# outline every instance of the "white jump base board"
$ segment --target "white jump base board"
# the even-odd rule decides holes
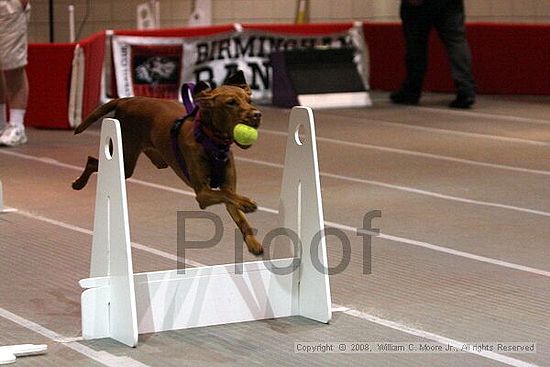
[[[291,296],[298,289],[297,274],[276,275],[266,267],[263,261],[243,263],[241,274],[235,274],[235,264],[187,268],[183,275],[180,270],[174,270],[134,274],[134,279],[137,309],[138,334],[216,325],[264,319],[292,316],[299,314],[297,298]],[[79,284],[84,288],[91,288],[84,291],[82,295],[82,304],[92,309],[82,308],[82,313],[94,314],[94,323],[84,324],[82,332],[84,339],[90,339],[110,337],[109,322],[109,310],[110,284],[109,277],[82,279]],[[272,260],[273,265],[277,267],[287,266],[293,259]],[[328,318],[320,321],[329,322]]]
[[[372,101],[368,92],[363,92],[330,93],[320,94],[302,94],[297,96],[299,104],[303,106],[308,106],[314,109],[333,108],[342,108],[365,107],[372,106]]]

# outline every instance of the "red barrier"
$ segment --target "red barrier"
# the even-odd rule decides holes
[[[344,32],[353,26],[353,23],[318,24],[305,24],[301,25],[285,24],[244,24],[243,27],[250,30],[258,30],[268,32],[273,32],[290,34],[309,35],[314,35],[325,34],[331,32]]]
[[[82,101],[82,117],[84,118],[100,103],[101,89],[102,83],[101,85],[102,72],[105,55],[105,44],[106,40],[104,31],[93,35],[80,42],[80,46],[82,47],[84,53],[85,67],[84,85]]]
[[[212,35],[219,33],[228,32],[234,29],[234,25],[224,25],[220,26],[202,27],[179,28],[150,30],[115,30],[114,34],[118,35],[148,37],[196,37]]]
[[[473,71],[479,93],[494,94],[550,94],[550,25],[472,23],[467,25],[467,36],[473,55]],[[404,76],[404,42],[400,24],[364,23],[364,32],[370,55],[370,84],[373,89],[392,90],[399,88]],[[443,46],[434,32],[430,40],[429,64],[424,87],[425,90],[441,92],[454,92],[449,65]]]
[[[369,52],[370,76],[370,87],[374,89],[391,90],[399,86],[404,75],[404,67],[403,63],[404,53],[404,43],[400,25],[396,23],[364,23],[363,30],[365,39]]]
[[[474,63],[473,68],[480,93],[525,94],[550,94],[550,25],[498,24],[476,23],[468,26],[468,36],[472,50]]]
[[[27,69],[29,84],[29,100],[25,118],[25,124],[32,127],[45,128],[59,128],[64,129],[69,128],[68,117],[68,109],[72,62],[75,44],[30,44],[28,48],[28,61]]]

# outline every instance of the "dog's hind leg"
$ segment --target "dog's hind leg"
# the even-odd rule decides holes
[[[255,255],[261,255],[263,252],[263,248],[259,241],[256,238],[253,230],[249,224],[243,212],[238,209],[232,204],[226,204],[226,208],[228,212],[234,221],[241,232],[243,236],[245,242],[249,251]]]
[[[84,170],[80,176],[72,183],[72,188],[75,190],[79,190],[83,189],[86,185],[90,177],[93,173],[98,172],[98,167],[99,163],[98,159],[93,157],[89,156]]]
[[[80,176],[72,183],[72,188],[75,190],[79,190],[83,189],[86,185],[89,179],[92,174],[98,172],[99,166],[99,161],[97,158],[89,156],[84,170]],[[139,153],[131,152],[135,154],[129,154],[124,158],[125,172],[125,177],[128,178],[133,174]]]
[[[130,178],[133,174],[139,157],[143,149],[131,139],[124,140],[124,130],[123,132],[123,155],[124,173],[126,179]]]

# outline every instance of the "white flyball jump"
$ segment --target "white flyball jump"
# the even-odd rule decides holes
[[[280,221],[283,227],[294,232],[300,240],[301,248],[295,258],[248,262],[241,265],[240,271],[232,264],[186,268],[184,274],[180,269],[133,274],[133,270],[120,127],[118,120],[107,118],[103,120],[100,142],[100,152],[90,278],[81,280],[80,285],[84,290],[81,297],[82,331],[84,339],[111,338],[133,347],[138,344],[138,334],[280,317],[300,315],[327,324],[331,318],[331,302],[322,205],[313,116],[312,109],[305,107],[296,107],[291,110],[279,211]],[[287,274],[276,274],[273,268],[281,268],[298,260],[297,269]]]

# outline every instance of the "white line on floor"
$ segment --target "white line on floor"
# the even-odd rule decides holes
[[[513,171],[532,174],[550,176],[550,171],[544,170],[532,169],[521,167],[498,164],[465,159],[442,155],[420,152],[397,148],[393,148],[369,144],[345,141],[330,138],[318,137],[315,139],[320,142],[324,142],[341,145],[362,149],[370,149],[393,153],[416,156],[420,157],[446,161],[456,163],[466,164],[497,169]],[[284,136],[288,135],[287,133],[273,130],[262,129],[262,133]]]
[[[546,125],[550,124],[550,120],[539,119],[528,117],[524,117],[505,115],[477,111],[475,108],[470,110],[460,110],[444,107],[445,108],[430,107],[421,105],[417,106],[397,106],[390,103],[389,98],[380,97],[376,98],[371,98],[374,103],[381,104],[391,105],[397,108],[423,110],[429,112],[441,113],[447,115],[453,115],[471,117],[479,117],[494,120],[499,120],[517,122],[523,122],[531,124],[542,124]]]
[[[416,336],[446,345],[449,344],[460,350],[465,343],[440,335],[415,328],[393,321],[388,320],[347,307],[335,304],[333,304],[332,308],[334,312],[342,312],[348,315],[359,318],[386,327],[405,333]],[[469,350],[468,353],[474,354],[484,358],[500,362],[510,366],[519,367],[538,367],[537,365],[526,362],[499,354],[494,352]],[[17,210],[17,214],[33,219],[47,222],[47,223],[60,226],[67,229],[76,230],[81,233],[92,234],[92,231],[59,221],[41,216],[22,210]],[[32,323],[30,328],[18,322],[13,320],[13,317],[18,318],[18,316],[12,314],[7,311],[0,308],[0,316],[7,318],[43,335],[53,340],[64,338],[57,334],[27,320],[23,319],[23,323],[28,322]],[[176,259],[175,255],[140,244],[132,243],[132,246],[146,252],[168,259]],[[203,264],[185,259],[184,261],[191,266],[205,266]],[[89,349],[89,348],[77,343],[73,344],[64,344],[68,346],[77,346]],[[115,366],[134,366],[134,364],[121,364],[119,363]],[[47,334],[44,334],[38,330],[47,330]],[[523,271],[531,272],[524,268]],[[82,351],[75,349],[77,351],[84,354]],[[95,351],[91,350],[95,353],[101,353]],[[131,360],[127,362],[132,362],[135,360]]]
[[[363,116],[352,116],[346,115],[345,118],[351,118],[360,121],[362,123],[366,122],[380,125],[401,127],[407,129],[422,131],[439,134],[453,135],[470,138],[474,138],[491,140],[512,143],[524,144],[538,146],[550,146],[550,142],[520,138],[497,135],[486,134],[448,129],[428,126],[415,125],[410,123],[405,123],[375,119]],[[323,115],[342,116],[332,113],[323,111]]]
[[[393,241],[403,243],[436,251],[466,258],[477,261],[505,267],[516,270],[524,271],[545,276],[549,276],[550,272],[504,261],[452,249],[442,246],[432,244],[425,242],[409,239],[388,234],[380,233],[379,237]],[[173,188],[168,186],[148,182],[132,178],[126,180],[128,182],[156,189],[192,197],[195,197],[195,193],[191,191]],[[18,153],[14,154],[25,158],[39,161],[54,165],[58,165],[67,168],[81,170],[81,168],[74,166],[58,162],[51,159],[43,159]],[[356,228],[346,225],[328,221],[324,221],[326,225],[331,226],[354,233],[358,232]],[[274,214],[279,213],[274,209],[263,207],[258,207],[258,210]],[[522,208],[525,213],[528,209],[531,214],[536,214],[548,216],[548,212],[543,212],[537,213],[529,209]],[[269,165],[276,165],[271,163]]]
[[[550,277],[550,271],[535,268],[509,262],[453,249],[429,243],[381,233],[378,233],[379,238],[423,248],[480,262],[537,275]],[[90,235],[94,233],[90,230],[86,229],[25,211],[17,210],[16,214],[45,222],[68,229]],[[376,236],[376,233],[346,225],[329,221],[325,221],[325,226],[337,228],[355,234],[359,233]],[[138,243],[132,242],[132,247],[172,260],[177,261],[177,256],[150,248]],[[182,190],[171,189],[172,192],[194,197],[194,193]],[[279,213],[275,209],[263,207],[259,207],[258,210],[275,214]],[[147,186],[158,188],[162,188],[162,185],[150,184],[143,182]],[[127,180],[138,184],[142,181],[132,179]],[[193,266],[201,266],[201,263],[194,263]]]
[[[388,147],[370,144],[345,141],[341,140],[317,136],[315,140],[322,142],[347,146],[362,149],[370,149],[399,154],[416,156],[420,157],[457,163],[472,165],[497,169],[513,171],[531,174],[550,176],[550,171],[499,164],[479,161],[429,153],[397,148]],[[273,130],[262,128],[260,133],[264,133],[281,136],[288,136],[287,132]],[[550,143],[542,142],[538,142],[537,145],[550,145]],[[99,132],[91,131],[90,134],[99,136]]]
[[[395,242],[415,246],[448,254],[465,258],[476,261],[520,271],[547,277],[550,277],[550,271],[539,269],[492,258],[474,254],[429,243],[381,233],[376,233],[329,221],[325,221],[326,226],[333,227],[349,232],[367,234]]]
[[[82,355],[108,367],[148,367],[148,365],[144,364],[129,357],[123,356],[117,356],[104,351],[98,351],[77,342],[68,341],[70,342],[62,342],[63,345]],[[31,331],[41,335],[55,342],[58,342],[67,339],[67,338],[34,322],[19,316],[5,309],[0,307],[0,317],[13,322]]]
[[[466,343],[462,342],[443,336],[415,328],[392,321],[380,318],[376,316],[372,315],[352,309],[343,312],[343,313],[372,322],[398,331],[403,332],[446,345],[450,345],[460,350]],[[480,351],[472,351],[470,353],[511,366],[520,367],[537,367],[537,365],[503,355],[494,352],[482,350]],[[341,307],[343,306],[333,305],[337,307]]]
[[[491,202],[464,198],[448,195],[438,193],[414,188],[386,183],[378,181],[356,178],[334,174],[320,172],[321,177],[333,178],[336,179],[382,187],[423,195],[429,196],[441,199],[460,202],[470,204],[511,210],[550,217],[550,212],[514,206],[510,205]],[[258,160],[241,157],[235,157],[239,161],[261,165],[265,165],[276,168],[283,169],[284,165],[276,163],[272,163]]]
[[[405,109],[418,109],[429,112],[446,114],[447,115],[454,115],[470,117],[477,117],[495,120],[499,120],[515,122],[520,122],[534,124],[543,124],[547,125],[550,124],[550,120],[522,117],[509,115],[495,114],[476,111],[475,108],[472,110],[462,110],[447,108],[441,108],[424,106],[420,105],[416,106],[392,106]],[[388,98],[372,98],[373,102],[390,104]]]
[[[405,186],[395,185],[378,181],[355,178],[346,176],[320,172],[321,177],[325,177],[382,187],[438,198],[443,200],[447,200],[482,206],[492,207],[502,209],[510,210],[549,217],[550,212],[527,208],[485,201],[477,200],[442,194],[425,190],[417,189]],[[81,171],[82,167],[72,165],[60,162],[54,159],[46,157],[37,157],[30,155],[20,153],[4,151],[0,150],[1,153],[48,164],[73,170]],[[146,186],[171,192],[182,193],[195,196],[190,192],[177,189],[166,186],[133,179],[129,179],[129,181]],[[234,157],[239,161],[257,164],[282,169],[282,164],[268,162],[241,157]]]
[[[419,108],[424,111],[438,113],[460,115],[458,116],[476,117],[487,118],[487,119],[508,121],[515,122],[521,122],[535,124],[542,124],[546,125],[550,124],[550,120],[530,118],[506,115],[494,114],[475,111],[471,110],[469,111],[465,111],[450,109],[446,108],[446,109],[423,106],[419,106],[415,107],[406,107],[409,108]]]
[[[414,125],[403,123],[379,120],[377,119],[368,119],[369,122],[385,125],[392,125],[414,130],[422,131],[440,134],[453,135],[471,138],[485,139],[498,141],[512,143],[524,144],[538,146],[550,146],[550,142],[520,138],[501,136],[486,134],[453,130],[448,129]]]
[[[14,213],[16,213],[26,217],[44,222],[53,225],[66,229],[81,233],[87,235],[93,236],[93,231],[89,229],[84,228],[60,221],[43,216],[31,213],[26,211],[20,212],[14,209]],[[135,242],[131,242],[132,247],[142,251],[150,253],[157,256],[164,257],[168,259],[176,262],[179,260],[177,256],[152,248],[146,246]],[[196,263],[192,260],[188,260],[190,266],[201,266],[204,264]]]

